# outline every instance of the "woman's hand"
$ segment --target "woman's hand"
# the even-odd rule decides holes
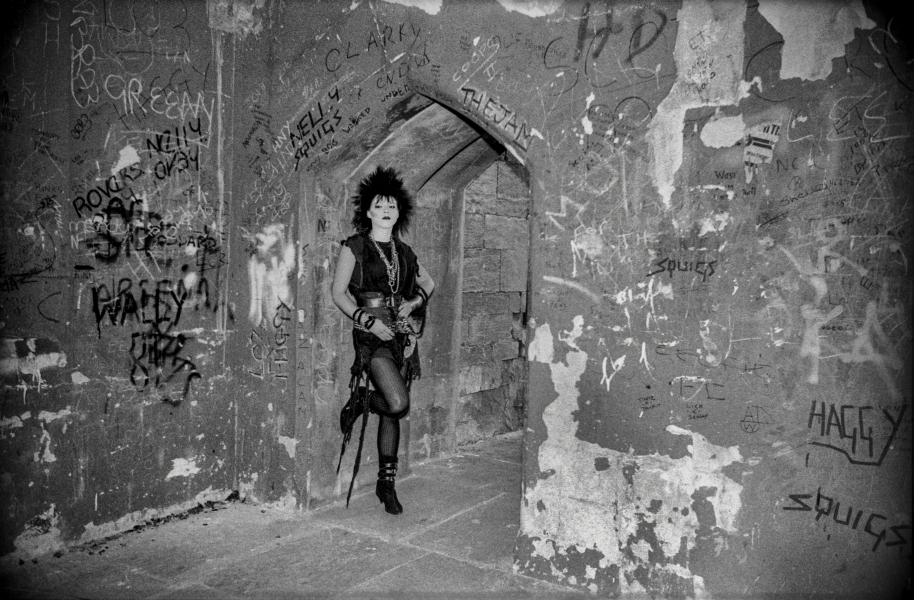
[[[404,319],[410,316],[410,314],[420,306],[422,302],[421,298],[417,296],[410,300],[401,302],[398,308],[398,319]]]
[[[379,320],[375,320],[371,327],[369,329],[370,332],[383,341],[388,341],[394,339],[394,334],[392,330]]]

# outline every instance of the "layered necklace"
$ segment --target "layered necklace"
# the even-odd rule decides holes
[[[392,237],[391,240],[391,259],[389,260],[380,246],[373,236],[369,233],[369,238],[373,243],[385,266],[389,285],[392,294],[396,294],[399,289],[399,263],[396,245]]]

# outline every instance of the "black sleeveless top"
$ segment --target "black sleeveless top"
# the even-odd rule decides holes
[[[352,252],[357,261],[348,287],[349,291],[356,299],[361,292],[379,292],[387,296],[394,294],[390,286],[385,264],[378,253],[374,243],[367,235],[367,233],[353,235],[343,242]],[[396,294],[407,299],[411,298],[415,295],[416,278],[418,274],[418,260],[410,246],[393,236],[392,242],[381,242],[377,243],[389,261],[391,260],[391,245],[396,244],[399,266],[399,279]]]
[[[393,339],[385,342],[369,332],[353,328],[353,342],[356,354],[351,370],[353,381],[358,381],[360,377],[367,376],[371,357],[378,348],[385,347],[390,349],[399,369],[406,365],[406,382],[419,378],[421,371],[418,354],[415,350],[415,340],[402,333],[396,333]],[[361,292],[379,292],[387,296],[392,295],[385,265],[367,232],[353,235],[342,242],[355,256],[356,262],[348,287],[350,293],[356,300]],[[396,295],[409,300],[417,293],[418,260],[411,247],[397,238],[392,236],[392,242],[378,243],[388,260],[391,261],[391,244],[396,244],[399,266],[399,287]],[[413,314],[418,317],[424,319],[426,306],[424,304]]]

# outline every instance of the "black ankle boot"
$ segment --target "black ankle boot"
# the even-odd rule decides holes
[[[340,426],[341,432],[345,435],[350,432],[355,422],[363,411],[363,399],[366,392],[365,387],[358,387],[351,395],[348,401],[340,413]]]
[[[378,480],[376,486],[376,494],[380,501],[385,507],[385,512],[396,515],[403,513],[403,509],[397,498],[395,487],[395,479],[397,468],[397,458],[391,459],[382,459],[379,465],[379,469]]]

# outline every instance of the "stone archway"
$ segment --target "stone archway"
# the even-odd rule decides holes
[[[416,95],[388,111],[389,124],[382,139],[368,152],[357,153],[315,176],[304,176],[303,197],[318,197],[317,210],[300,214],[299,233],[303,246],[317,248],[311,264],[316,267],[314,283],[299,287],[299,301],[313,306],[311,362],[314,366],[311,381],[299,381],[297,385],[309,387],[305,394],[297,393],[300,414],[318,415],[306,423],[310,452],[299,454],[295,470],[309,483],[300,502],[309,505],[319,504],[344,493],[351,474],[351,453],[337,476],[336,470],[339,453],[336,413],[346,392],[352,355],[349,327],[330,301],[329,285],[340,240],[348,236],[351,192],[359,180],[378,165],[395,166],[417,201],[412,231],[404,235],[438,283],[426,332],[419,344],[423,376],[414,386],[412,410],[405,423],[401,458],[402,470],[408,471],[411,458],[425,459],[457,448],[459,421],[470,401],[511,390],[515,398],[524,392],[520,370],[524,365],[519,333],[525,310],[529,237],[526,233],[529,197],[519,193],[505,201],[522,206],[512,212],[524,215],[513,224],[524,229],[522,252],[510,252],[508,247],[492,250],[511,268],[521,269],[508,286],[501,286],[500,270],[495,273],[495,287],[478,284],[483,278],[474,272],[489,267],[478,256],[482,246],[483,211],[490,210],[494,219],[507,219],[496,209],[475,204],[468,219],[476,224],[468,230],[464,192],[468,185],[495,166],[506,150],[472,123],[438,103]],[[486,338],[485,327],[478,326],[487,315],[509,324],[502,336],[506,343],[487,342],[468,349],[464,343],[472,320],[474,340]],[[469,288],[474,318],[463,318],[466,237],[479,238],[470,244],[474,274]],[[500,361],[513,357],[502,356],[512,342],[514,363],[492,376]],[[373,444],[365,443],[363,466],[376,460]],[[374,474],[369,467],[360,472],[359,483],[372,481]],[[505,430],[486,425],[481,428],[490,435]],[[366,440],[373,440],[375,423],[371,420]],[[501,294],[502,287],[512,287],[512,294]],[[514,427],[519,427],[521,418],[513,418]],[[467,361],[468,352],[477,358]]]

